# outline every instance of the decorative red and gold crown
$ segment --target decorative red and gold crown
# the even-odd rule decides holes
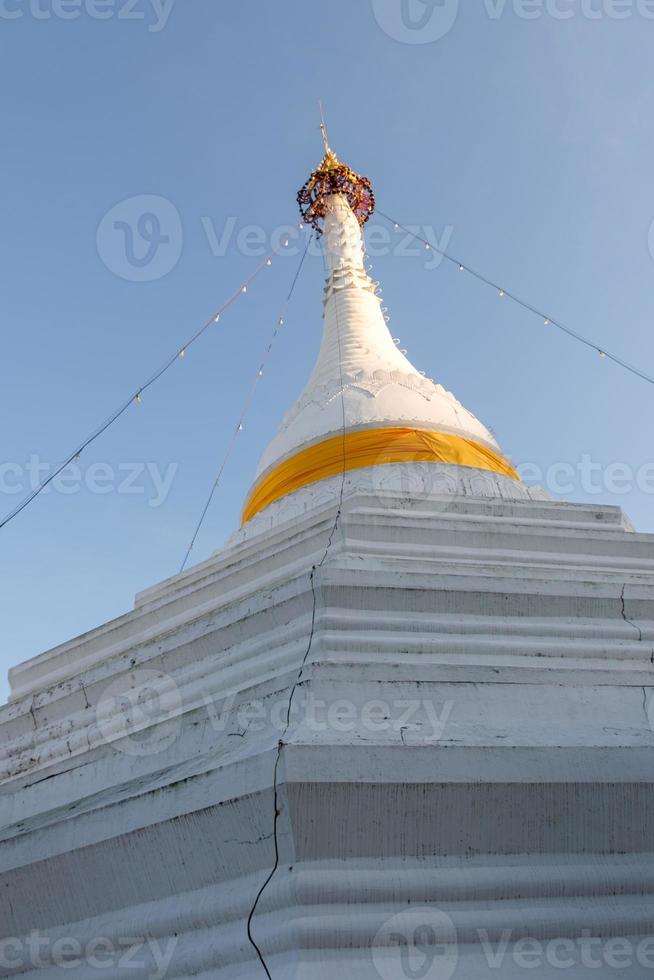
[[[328,210],[327,198],[333,195],[343,195],[362,227],[369,219],[375,208],[375,196],[369,178],[358,175],[346,164],[341,163],[326,142],[326,152],[321,163],[298,193],[298,202],[303,219],[316,230],[318,234],[322,234],[322,222]]]

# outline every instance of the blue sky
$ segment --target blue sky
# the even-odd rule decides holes
[[[0,514],[10,511],[29,487],[30,467],[58,463],[216,309],[261,260],[257,257],[283,225],[297,221],[295,194],[320,156],[317,100],[324,99],[332,145],[342,158],[373,179],[380,209],[436,238],[466,262],[648,371],[654,372],[654,263],[649,245],[654,214],[653,25],[646,1],[558,0],[523,6],[518,0],[436,5],[409,0],[403,21],[402,0],[223,2],[196,0],[0,0],[0,38],[3,84],[1,256],[2,382],[0,389]],[[8,667],[132,608],[134,593],[177,571],[297,264],[295,240],[220,322],[80,460],[80,478],[40,498],[0,533],[2,562],[0,678]],[[394,233],[373,262],[392,316],[392,327],[416,364],[449,388],[492,429],[512,460],[542,469],[567,463],[576,473],[564,498],[621,504],[641,531],[654,531],[651,424],[654,389],[573,342],[446,264],[428,269],[429,260]],[[259,456],[308,375],[320,341],[323,263],[311,256],[193,557],[201,561],[234,530]],[[159,494],[151,474],[173,483]],[[618,463],[630,469],[620,493]],[[594,483],[579,474],[585,457]],[[373,217],[373,236],[386,225]]]

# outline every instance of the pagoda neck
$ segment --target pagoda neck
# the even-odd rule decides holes
[[[337,384],[341,378],[372,374],[376,371],[393,371],[418,378],[418,373],[394,343],[385,321],[377,288],[365,269],[364,244],[360,226],[347,201],[342,195],[333,195],[327,199],[328,207],[324,222],[324,251],[327,276],[324,298],[324,333],[319,356],[308,386]]]
[[[325,261],[329,273],[333,274],[345,268],[364,271],[364,244],[360,225],[344,197],[338,193],[326,198],[327,212],[324,219],[323,234]]]

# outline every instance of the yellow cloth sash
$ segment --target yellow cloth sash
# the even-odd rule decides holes
[[[355,431],[333,437],[304,449],[275,467],[254,486],[247,499],[241,520],[244,524],[273,502],[303,487],[343,472],[390,463],[417,462],[444,463],[487,470],[518,480],[520,479],[514,468],[499,454],[471,440],[456,435],[414,428],[393,427]]]

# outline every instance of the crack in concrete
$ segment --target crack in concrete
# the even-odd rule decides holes
[[[83,682],[80,683],[81,690],[84,696],[86,709],[88,709],[91,707],[85,686]]]
[[[637,631],[639,643],[643,641],[643,636],[642,629],[634,622],[627,617],[626,612],[626,604],[625,595],[627,586],[626,582],[622,588],[620,597],[621,605],[621,614],[624,622],[633,627]],[[651,662],[654,662],[654,653],[653,651]]]
[[[654,732],[654,692],[652,688],[643,687],[643,708],[650,731]]]
[[[241,846],[255,846],[260,843],[269,841],[274,837],[274,833],[269,833],[271,834],[261,836],[254,840],[242,840],[234,838],[226,840],[224,844],[228,844],[232,843]]]

